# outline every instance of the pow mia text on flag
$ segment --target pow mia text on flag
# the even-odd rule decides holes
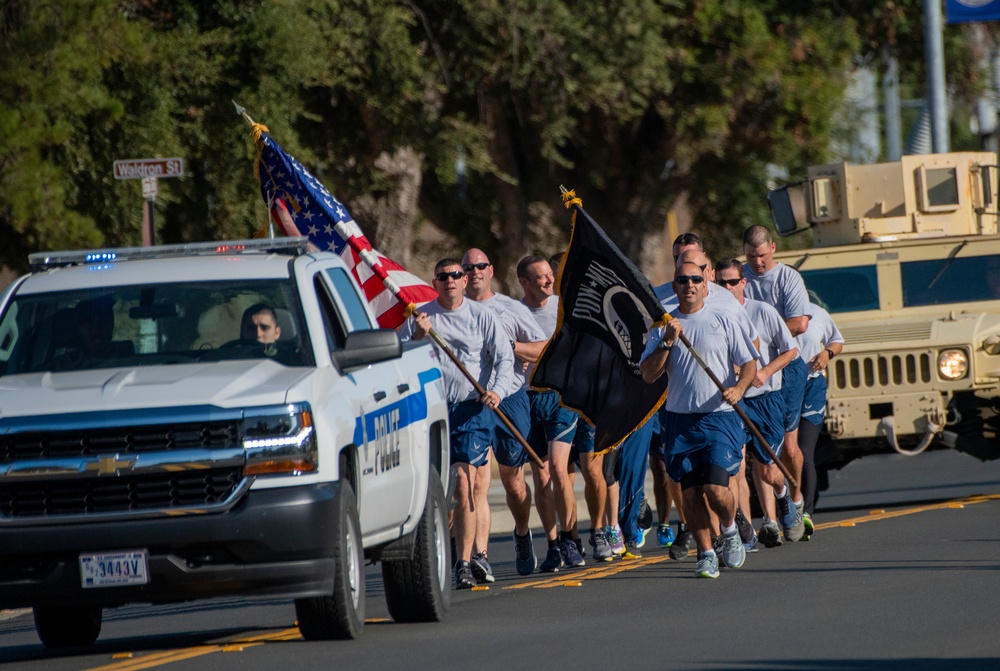
[[[583,275],[583,284],[578,290],[576,302],[573,306],[572,315],[575,319],[592,321],[596,328],[595,334],[606,334],[603,338],[611,347],[618,347],[631,369],[640,377],[639,362],[648,338],[648,333],[654,321],[648,310],[614,271],[596,260],[592,260]]]

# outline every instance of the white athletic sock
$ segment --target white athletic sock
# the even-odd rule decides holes
[[[783,485],[780,491],[776,494],[776,498],[779,499],[783,498],[786,495],[787,491],[787,486]]]
[[[735,520],[731,525],[727,526],[723,526],[721,529],[723,535],[732,535],[738,533],[738,529]]]
[[[797,506],[802,506],[804,503],[804,498],[800,496],[800,497],[797,501],[793,500],[793,504]]]

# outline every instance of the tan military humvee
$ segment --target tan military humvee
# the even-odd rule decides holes
[[[840,164],[810,167],[807,181],[770,192],[769,203],[778,233],[786,235],[813,228],[814,249],[776,253],[775,258],[799,270],[814,301],[829,310],[847,342],[842,353],[829,364],[826,427],[835,449],[824,456],[835,463],[890,447],[904,454],[917,454],[933,444],[956,448],[987,460],[1000,457],[997,434],[1000,387],[1000,236],[998,232],[997,154],[969,152],[904,157],[898,162],[859,166]]]

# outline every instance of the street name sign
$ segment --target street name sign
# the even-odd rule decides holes
[[[150,158],[144,159],[114,160],[114,179],[141,179],[150,177],[157,178],[179,177],[183,175],[183,158]]]

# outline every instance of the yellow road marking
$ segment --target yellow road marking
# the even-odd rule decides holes
[[[222,644],[198,646],[134,657],[133,653],[119,653],[115,655],[127,654],[131,657],[115,663],[89,669],[89,671],[134,671],[163,665],[213,653],[241,651],[249,647],[254,647],[270,641],[286,641],[301,638],[301,634],[298,627],[286,630],[247,637],[234,638]]]
[[[504,587],[505,590],[512,589],[535,588],[546,588],[562,586],[569,586],[579,581],[603,578],[625,571],[662,562],[670,557],[657,556],[647,558],[635,559],[625,562],[608,563],[600,566],[573,573],[568,576],[555,576],[544,580],[530,581]]]
[[[1000,500],[1000,493],[991,495],[978,495],[966,498],[893,511],[886,511],[882,510],[872,511],[865,516],[823,523],[815,525],[815,529],[819,530],[840,527],[854,526],[857,524],[905,516],[930,511],[948,509],[960,509],[966,506],[994,500]]]
[[[289,629],[252,636],[235,638],[219,644],[206,645],[133,657],[133,653],[127,652],[115,653],[112,658],[122,660],[111,664],[92,668],[87,671],[137,671],[214,653],[239,651],[269,642],[301,639],[301,634],[297,626]],[[545,589],[555,587],[582,586],[582,581],[605,578],[626,571],[667,561],[669,556],[657,556],[605,564],[574,573],[570,576],[555,576],[541,580],[524,582],[504,587],[504,590],[530,588]],[[1000,500],[1000,494],[987,495],[975,495],[967,498],[888,512],[884,510],[873,510],[864,516],[816,524],[815,529],[819,530],[853,526],[859,524],[905,516],[929,511],[949,509],[961,509],[968,505]],[[390,621],[386,618],[369,618],[365,623],[378,623]],[[691,550],[689,556],[695,554],[697,550]]]

